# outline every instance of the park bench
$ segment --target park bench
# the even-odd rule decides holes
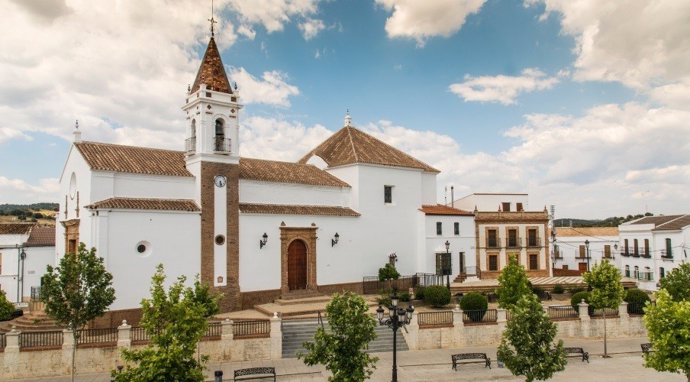
[[[569,355],[573,354],[579,357],[581,354],[582,360],[582,362],[587,361],[588,364],[589,362],[589,353],[584,351],[583,348],[579,347],[567,347],[563,349],[566,351],[566,356],[571,356]]]
[[[653,351],[651,343],[644,343],[640,344],[642,352],[646,354]]]
[[[250,368],[238,369],[234,371],[234,381],[259,379],[270,378],[272,375],[273,381],[276,381],[276,375],[274,367],[256,367]]]
[[[490,357],[487,357],[486,353],[461,353],[459,354],[454,354],[450,357],[452,357],[452,369],[456,371],[459,364],[461,360],[476,359],[480,359],[485,361],[485,367],[489,367],[491,369]]]

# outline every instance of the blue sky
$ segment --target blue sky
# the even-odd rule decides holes
[[[454,185],[458,196],[473,192],[528,192],[533,210],[554,203],[560,217],[603,217],[648,211],[667,214],[689,212],[690,198],[685,191],[690,184],[690,128],[687,122],[690,111],[690,26],[690,3],[672,1],[636,2],[625,5],[617,2],[538,0],[515,1],[477,0],[361,0],[339,1],[297,0],[216,0],[217,38],[230,79],[238,82],[245,107],[241,116],[241,155],[294,161],[341,127],[346,108],[350,109],[355,125],[443,171],[438,178],[439,199],[442,203],[444,186]],[[52,1],[0,1],[0,11],[10,19],[0,27],[0,43],[7,48],[0,60],[0,202],[59,201],[57,181],[69,147],[74,120],[78,118],[86,140],[182,149],[185,122],[180,109],[187,84],[191,83],[208,40],[209,7],[191,0],[167,4],[161,0],[123,1],[113,4],[73,0]]]

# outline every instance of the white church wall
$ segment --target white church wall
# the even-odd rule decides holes
[[[420,257],[424,258],[424,267],[420,268],[419,272],[435,273],[436,269],[436,253],[446,253],[445,244],[447,240],[450,244],[449,251],[451,255],[452,274],[457,275],[460,271],[460,253],[464,252],[465,257],[464,264],[466,270],[470,267],[476,267],[475,244],[475,226],[473,216],[463,216],[427,215],[425,221],[425,231],[423,235],[426,244],[424,253]],[[442,231],[441,235],[437,235],[436,225],[439,221],[442,225]],[[455,222],[459,223],[459,234],[455,236],[454,226]]]
[[[436,173],[421,173],[422,186],[422,190],[421,194],[422,200],[421,199],[422,204],[430,204],[432,205],[437,204],[436,185]]]
[[[323,187],[299,184],[276,183],[272,182],[264,182],[241,179],[239,183],[239,187],[240,203],[246,203],[304,205],[343,206],[343,193],[349,193],[349,188],[343,189],[339,187]]]
[[[194,199],[196,193],[195,188],[195,181],[193,177],[182,177],[160,176],[122,173],[116,173],[114,177],[114,189],[111,195],[117,197],[150,198],[154,197],[164,199]]]
[[[345,182],[352,187],[349,189],[345,189],[342,194],[343,206],[348,206],[356,211],[359,210],[359,166],[355,165],[349,165],[340,167],[330,168],[325,171]]]
[[[17,266],[18,265],[19,251],[15,246],[20,245],[28,239],[28,235],[0,235],[0,259],[1,263],[0,278],[0,289],[4,291],[8,300],[14,302],[19,302],[21,299],[18,294],[18,276],[19,272]]]
[[[25,298],[29,298],[31,294],[31,287],[40,287],[41,283],[41,278],[46,272],[47,265],[54,265],[55,259],[55,247],[25,247],[26,257],[24,263],[24,282],[23,295]]]
[[[199,252],[200,232],[200,215],[196,213],[141,211],[128,210],[107,212],[107,230],[100,230],[99,234],[104,238],[101,242],[101,256],[105,256],[108,270],[114,275],[113,285],[116,291],[116,300],[110,308],[114,310],[140,307],[141,299],[149,296],[150,281],[157,265],[163,263],[169,286],[179,275],[186,275],[190,281],[200,272],[200,256]],[[141,242],[147,246],[145,253],[139,253],[136,248]]]

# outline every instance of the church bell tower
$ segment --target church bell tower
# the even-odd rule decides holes
[[[201,232],[200,257],[201,281],[213,287],[215,291],[222,293],[221,308],[226,311],[240,308],[239,271],[239,126],[238,115],[241,108],[237,88],[232,88],[226,74],[222,60],[214,38],[213,25],[215,21],[211,17],[211,37],[193,84],[188,90],[185,103],[182,108],[186,114],[186,133],[185,148],[187,169],[194,175],[196,183],[196,201],[201,207]]]

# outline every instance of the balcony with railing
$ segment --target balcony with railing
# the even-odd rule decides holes
[[[501,247],[500,242],[498,238],[493,238],[489,237],[486,241],[486,248],[493,249],[500,249]]]
[[[635,273],[634,274],[635,278],[640,281],[654,281],[654,273],[650,271],[640,271]]]
[[[624,250],[620,252],[620,255],[624,257],[630,257],[630,252],[626,250]]]
[[[505,244],[507,249],[518,249],[522,247],[522,241],[519,237],[515,237],[511,238],[509,237],[505,239]]]
[[[673,259],[673,255],[671,250],[663,249],[662,250],[661,248],[660,253],[662,260],[671,260]]]
[[[214,152],[219,153],[229,154],[231,151],[231,139],[223,137],[215,137],[214,144]]]
[[[529,236],[527,240],[527,247],[531,247],[533,248],[542,246],[542,242],[540,237],[538,236]]]
[[[185,152],[189,154],[192,154],[196,152],[196,137],[190,137],[185,140]]]

